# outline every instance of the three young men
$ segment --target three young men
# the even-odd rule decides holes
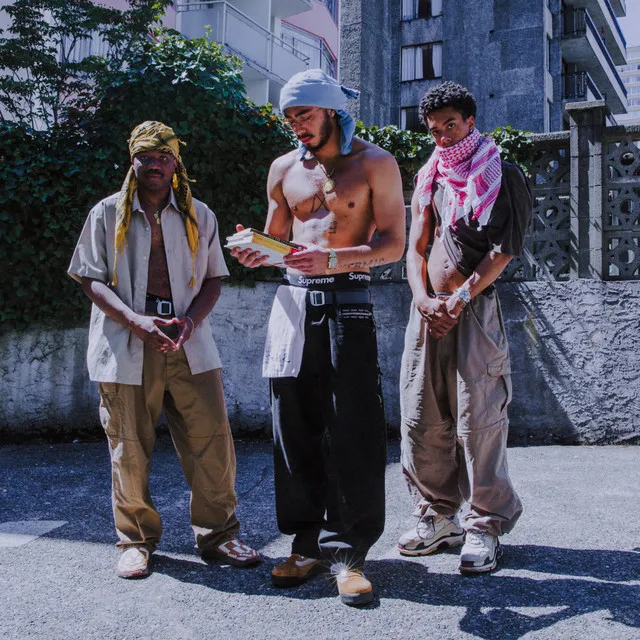
[[[404,246],[404,212],[400,172],[391,154],[354,137],[354,122],[345,110],[347,98],[357,95],[316,69],[294,76],[282,90],[280,107],[299,141],[299,148],[273,161],[269,175],[266,233],[304,245],[304,249],[284,258],[288,273],[277,291],[269,324],[262,374],[270,379],[274,434],[277,520],[281,531],[294,536],[291,556],[271,572],[274,586],[295,586],[308,580],[325,562],[332,565],[342,601],[361,605],[372,600],[372,586],[361,571],[367,554],[384,528],[385,429],[369,283],[371,267],[400,259]],[[235,462],[223,397],[218,356],[210,332],[200,325],[216,302],[226,270],[221,254],[215,218],[206,206],[192,199],[173,130],[149,121],[136,128],[129,143],[133,165],[120,193],[101,202],[91,211],[69,269],[94,303],[88,356],[91,378],[100,381],[101,415],[111,448],[116,528],[124,550],[117,571],[123,577],[147,576],[149,559],[162,530],[147,489],[154,423],[164,407],[192,494],[192,523],[202,555],[245,566],[259,562],[258,554],[238,540],[233,485]],[[477,573],[495,568],[499,552],[498,536],[514,527],[522,508],[509,480],[506,462],[507,408],[511,394],[508,348],[494,282],[522,246],[531,213],[531,196],[520,170],[501,160],[494,143],[475,130],[475,100],[462,86],[444,82],[422,98],[421,115],[436,140],[436,151],[417,176],[406,269],[414,298],[401,362],[402,466],[416,502],[416,525],[398,541],[402,555],[421,555],[464,542],[459,570]],[[251,269],[267,262],[259,252],[235,249],[231,254]],[[470,504],[461,529],[457,512],[464,500]]]
[[[399,539],[399,553],[412,556],[429,554],[441,547],[463,545],[458,569],[464,573],[486,572],[495,568],[500,553],[499,536],[512,530],[523,509],[509,479],[506,457],[508,424],[507,407],[511,399],[509,350],[498,298],[493,284],[513,257],[521,253],[532,210],[532,198],[521,170],[501,160],[496,144],[475,129],[476,104],[469,91],[451,81],[429,90],[420,103],[420,116],[435,138],[436,149],[417,177],[412,203],[412,219],[407,256],[407,273],[413,296],[402,361],[400,383],[402,423],[402,466],[416,504],[416,525]],[[463,502],[469,503],[460,528],[456,515]]]

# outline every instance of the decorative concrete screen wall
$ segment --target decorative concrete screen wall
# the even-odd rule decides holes
[[[514,399],[510,407],[511,444],[640,442],[640,275],[640,127],[605,127],[605,102],[573,103],[567,107],[571,122],[570,131],[535,136],[536,156],[530,170],[535,209],[523,256],[511,262],[498,286],[511,352]],[[0,442],[35,436],[99,435],[96,387],[87,380],[85,359],[87,331],[83,329],[49,332],[35,330],[0,337],[0,384]],[[225,365],[223,376],[230,420],[235,433],[269,431],[270,419],[267,382],[260,378],[260,365],[268,315],[276,284],[268,281],[254,288],[224,285],[221,297],[209,319]],[[391,431],[399,427],[398,374],[411,298],[404,267],[403,262],[376,269],[372,291],[376,314],[386,416]]]

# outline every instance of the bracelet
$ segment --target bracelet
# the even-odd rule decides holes
[[[193,319],[190,316],[186,315],[185,318],[185,320],[189,320],[191,323],[192,328],[191,331],[193,332],[195,329],[195,323]]]

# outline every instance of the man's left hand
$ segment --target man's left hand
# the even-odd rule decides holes
[[[284,257],[283,262],[288,267],[299,271],[307,275],[316,275],[328,273],[328,266],[329,250],[312,244],[306,244],[304,250],[295,252]]]
[[[446,304],[448,314],[451,318],[456,319],[460,316],[465,306],[465,305],[460,299],[457,295],[453,294],[447,299]]]
[[[182,316],[182,317],[174,319],[174,324],[177,324],[180,328],[180,332],[178,337],[175,342],[176,346],[176,350],[179,350],[182,346],[191,336],[195,328],[194,322],[190,316]]]

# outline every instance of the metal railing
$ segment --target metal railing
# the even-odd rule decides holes
[[[309,67],[309,57],[274,34],[225,0],[218,0],[206,2],[199,2],[191,0],[179,0],[175,4],[176,12],[182,15],[183,26],[182,31],[188,37],[194,37],[190,31],[202,30],[203,26],[211,21],[212,37],[218,42],[232,52],[267,74],[272,74],[284,82],[294,73]],[[193,12],[201,12],[203,16],[189,16]]]
[[[282,39],[286,43],[297,50],[308,53],[309,66],[317,67],[321,69],[331,77],[337,78],[337,68],[336,61],[323,40],[314,36],[309,37],[317,42],[312,43],[308,40],[296,37],[296,29],[290,25],[286,25],[286,31],[283,25]]]
[[[564,99],[570,99],[597,100],[607,98],[599,90],[588,72],[584,71],[564,75]],[[590,91],[593,96],[588,96]]]

